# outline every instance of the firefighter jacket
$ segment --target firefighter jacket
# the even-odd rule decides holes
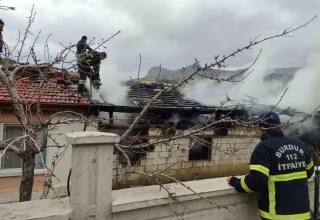
[[[78,64],[82,66],[83,67],[94,67],[94,69],[98,72],[99,72],[99,68],[101,63],[101,61],[99,57],[99,54],[97,53],[89,52],[87,51],[81,54],[80,55],[78,59]]]
[[[304,220],[311,219],[308,186],[308,179],[313,175],[314,169],[313,162],[308,152],[306,145],[296,138],[287,137],[279,130],[269,129],[263,136],[260,143],[256,147],[252,154],[249,168],[251,173],[240,179],[233,177],[231,178],[229,184],[235,187],[237,191],[250,193],[257,192],[258,207],[261,217],[265,219],[286,220]]]
[[[86,52],[86,50],[92,51],[92,49],[86,44],[84,40],[81,39],[77,44],[77,50],[76,54],[78,55],[84,52]]]
[[[84,86],[86,79],[88,75],[90,79],[93,86],[97,86],[96,87],[98,90],[101,84],[100,81],[100,67],[101,61],[99,55],[99,53],[95,52],[88,52],[88,51],[81,54],[78,59],[78,68],[80,75],[79,85],[83,84]]]

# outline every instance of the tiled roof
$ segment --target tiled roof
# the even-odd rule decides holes
[[[54,71],[48,72],[45,78],[46,78],[41,89],[40,88],[41,84],[39,79],[34,71],[27,74],[26,72],[18,74],[17,73],[18,77],[15,77],[15,85],[21,99],[25,102],[32,103],[36,103],[39,97],[40,90],[41,94],[40,103],[42,104],[55,105],[87,105],[89,104],[87,96],[85,94],[81,94],[76,91],[76,86],[71,83],[70,81],[66,80],[63,73]],[[0,103],[11,102],[11,99],[9,95],[6,87],[0,82]]]

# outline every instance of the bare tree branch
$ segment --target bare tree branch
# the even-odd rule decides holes
[[[3,155],[5,155],[6,151],[10,149],[10,150],[18,155],[21,153],[20,149],[14,146],[13,144],[18,141],[24,138],[29,137],[29,135],[23,135],[25,136],[21,136],[15,139],[8,144],[6,146],[2,152],[0,156],[0,161]],[[1,144],[0,142],[0,146],[2,145],[6,145],[3,143]]]
[[[21,57],[22,51],[25,45],[25,42],[27,38],[28,34],[31,34],[30,30],[31,26],[34,21],[36,13],[35,11],[34,13],[34,5],[33,5],[31,10],[30,17],[26,17],[30,20],[28,20],[28,24],[24,33],[25,33],[23,38],[21,42],[20,41],[21,45],[20,50],[19,49],[18,54],[16,62],[19,63]]]
[[[248,67],[243,70],[239,73],[232,76],[228,78],[216,78],[200,74],[201,73],[197,73],[197,75],[202,76],[200,77],[209,78],[207,79],[218,81],[219,83],[223,81],[228,82],[239,82],[247,78],[253,71],[253,70],[251,71],[245,76],[240,79],[235,81],[234,78],[238,77],[236,76],[241,76],[242,74],[246,72],[251,68],[252,68],[255,63],[256,63],[260,56],[262,52],[262,48],[252,64]]]
[[[139,54],[139,64],[137,76],[137,86],[136,84],[137,88],[137,97],[139,97],[139,87],[140,73],[142,61],[141,54]]]
[[[135,126],[147,112],[149,108],[150,108],[154,101],[164,93],[167,91],[167,88],[162,89],[159,93],[155,96],[154,96],[144,108],[139,115],[130,126],[128,130],[122,135],[121,139],[123,139],[127,137]]]

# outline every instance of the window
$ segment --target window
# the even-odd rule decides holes
[[[147,143],[148,141],[148,129],[133,128],[128,137],[124,140],[121,140],[120,144],[129,145],[134,145],[138,144]],[[141,161],[142,158],[146,156],[146,153],[149,149],[149,151],[153,149],[154,148],[150,147],[147,149],[134,149],[136,150],[129,149],[125,152],[130,160],[131,164],[136,164]],[[127,128],[120,128],[108,129],[108,128],[104,131],[116,134],[117,134],[121,136],[126,132]],[[126,158],[124,158],[122,154],[119,154],[119,159],[120,163],[126,163]],[[117,154],[117,151],[115,150],[113,155]]]
[[[16,155],[8,151],[7,150],[5,154],[2,158],[1,163],[1,170],[12,169],[21,169],[22,167],[22,159]],[[24,133],[23,129],[20,125],[6,124],[7,125],[3,125],[2,134],[2,140],[5,141],[12,142],[9,140],[23,135],[24,135]],[[45,145],[45,130],[42,130],[42,131],[38,133],[36,139],[37,143],[40,148]],[[35,169],[43,169],[43,167],[40,156],[38,153],[35,158]],[[15,142],[14,146],[18,148],[22,149],[26,148],[22,138],[19,141]],[[42,154],[45,164],[46,162],[46,152],[45,150]]]
[[[20,168],[22,167],[22,163],[21,158],[14,154],[10,152],[6,151],[6,152],[2,159],[1,164],[1,169],[7,169]],[[4,141],[18,137],[23,135],[23,130],[21,126],[17,125],[4,125],[3,130],[3,141]],[[13,145],[21,149],[23,149],[23,145],[22,140],[21,138],[20,140],[16,142],[17,143]]]
[[[216,128],[215,131],[215,135],[223,137],[224,136],[228,136],[228,128],[222,127],[220,128]]]
[[[209,160],[211,159],[212,139],[201,139],[204,141],[199,140],[196,144],[192,145],[193,144],[191,140],[190,146],[191,146],[193,146],[189,149],[189,161],[194,160]]]
[[[215,130],[215,135],[218,136],[228,136],[228,128],[230,128],[232,124],[230,123],[232,122],[221,122],[217,124],[216,123]]]

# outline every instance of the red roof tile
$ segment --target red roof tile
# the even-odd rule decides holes
[[[42,92],[40,100],[40,103],[45,104],[49,104],[58,105],[56,104],[65,105],[89,105],[88,99],[86,96],[81,94],[76,91],[74,85],[67,83],[63,80],[59,79],[52,79],[45,82],[41,90]],[[16,89],[17,89],[21,99],[26,102],[31,103],[36,103],[39,97],[40,87],[40,82],[27,77],[22,79],[16,79],[15,82]],[[5,86],[0,82],[0,102],[11,102],[11,99]]]

